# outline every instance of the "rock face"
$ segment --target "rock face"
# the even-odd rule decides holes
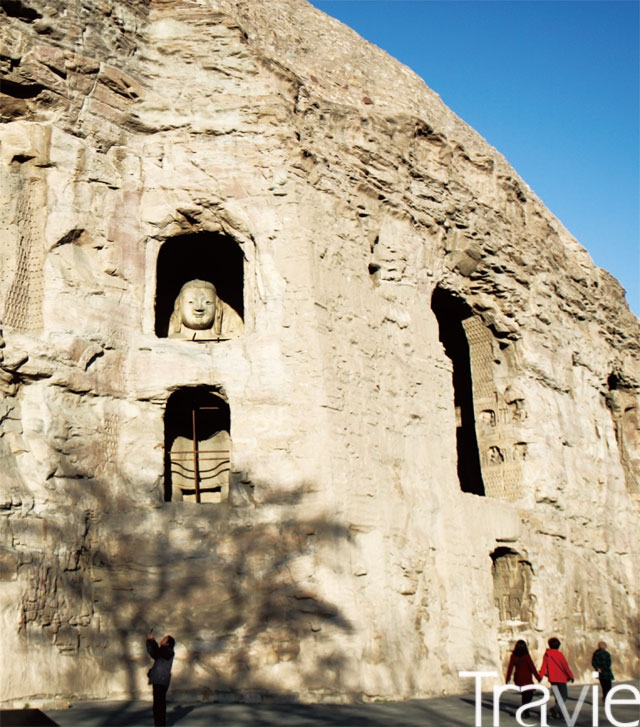
[[[304,699],[398,698],[467,689],[459,670],[501,669],[515,638],[526,638],[538,663],[548,636],[558,635],[579,679],[589,678],[591,652],[602,637],[610,644],[617,679],[632,678],[637,661],[640,477],[638,320],[628,310],[620,284],[600,270],[500,155],[459,119],[409,70],[301,0],[71,0],[3,0],[0,12],[0,206],[0,391],[0,598],[4,655],[0,671],[0,702],[19,704],[39,698],[116,697],[146,693],[144,638],[149,625],[179,641],[172,690],[243,698],[295,694]],[[196,341],[169,338],[169,320],[181,286],[193,278],[208,281],[243,324],[235,339]]]

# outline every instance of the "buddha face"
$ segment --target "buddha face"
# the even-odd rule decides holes
[[[195,330],[205,330],[211,328],[213,322],[216,309],[217,295],[213,286],[209,284],[199,284],[197,285],[190,285],[184,288],[181,293],[180,310],[182,322],[187,328]]]

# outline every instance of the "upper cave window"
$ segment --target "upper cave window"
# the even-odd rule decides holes
[[[433,293],[431,306],[439,324],[439,337],[444,347],[446,355],[452,360],[452,372],[456,418],[457,454],[457,467],[460,486],[463,491],[479,495],[485,495],[476,431],[473,394],[470,350],[463,322],[472,316],[472,311],[462,299],[438,286]]]
[[[165,412],[165,501],[211,502],[219,504],[228,498],[230,462],[230,416],[228,404],[218,392],[211,391],[203,387],[185,387],[174,392],[169,398]]]
[[[244,258],[240,247],[233,239],[218,233],[203,232],[197,234],[174,237],[164,243],[158,255],[157,266],[155,308],[155,332],[157,336],[199,341],[224,340],[237,337],[243,330],[244,306],[243,302]]]

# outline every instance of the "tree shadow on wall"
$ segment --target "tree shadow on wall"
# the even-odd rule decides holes
[[[143,648],[147,630],[154,625],[157,639],[171,632],[179,642],[172,691],[190,691],[205,699],[225,693],[238,700],[256,694],[295,698],[295,694],[270,680],[269,668],[285,669],[306,691],[341,692],[346,655],[330,645],[353,630],[337,605],[324,598],[314,576],[316,558],[325,543],[336,550],[350,538],[346,528],[321,518],[304,517],[306,486],[255,506],[203,505],[192,503],[140,503],[123,496],[113,500],[104,482],[65,478],[56,489],[55,511],[21,518],[18,530],[30,534],[20,540],[33,546],[23,550],[19,578],[24,584],[19,630],[33,649],[55,648],[77,662],[68,671],[69,693],[79,692],[73,684],[92,684],[85,671],[98,662],[101,673],[122,673],[128,698],[137,698],[142,676],[152,664]]]

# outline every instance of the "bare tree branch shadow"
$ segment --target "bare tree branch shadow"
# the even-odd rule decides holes
[[[150,666],[143,642],[150,625],[175,635],[179,646],[172,691],[197,695],[199,699],[249,699],[281,696],[295,702],[296,694],[270,679],[264,666],[298,661],[303,642],[323,638],[322,629],[349,634],[353,629],[336,604],[324,598],[314,576],[314,560],[320,545],[350,538],[346,528],[319,518],[303,518],[307,485],[250,507],[136,501],[125,496],[112,497],[105,481],[70,476],[68,471],[56,480],[56,502],[50,511],[15,513],[7,520],[15,538],[26,545],[17,550],[17,570],[22,589],[19,632],[39,658],[46,659],[47,649],[56,649],[69,657],[69,696],[81,685],[92,690],[81,673],[87,658],[96,661],[105,674],[120,673],[123,691],[130,700],[149,695],[141,689],[142,676]],[[345,657],[337,654],[316,657],[312,682],[329,675],[339,685]],[[85,697],[108,697],[97,689]]]

